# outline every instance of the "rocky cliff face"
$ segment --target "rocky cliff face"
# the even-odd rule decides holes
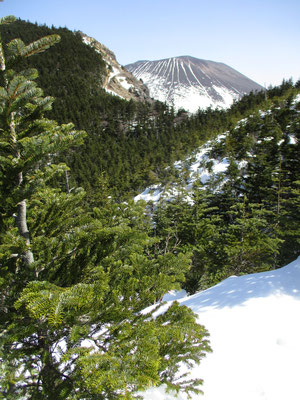
[[[127,70],[119,64],[114,53],[105,46],[93,38],[88,36],[81,32],[80,33],[84,42],[94,48],[103,58],[107,65],[107,74],[104,80],[103,85],[104,89],[108,92],[128,100],[147,101],[151,101],[148,88],[144,84],[144,83],[137,79]]]
[[[261,86],[225,64],[211,61],[203,60],[188,56],[183,56],[155,61],[139,61],[125,66],[137,79],[142,79],[149,89],[151,97],[161,101],[166,102],[177,109],[182,108],[194,113],[199,108],[215,107],[225,108],[229,107],[233,101],[252,91],[263,90]]]

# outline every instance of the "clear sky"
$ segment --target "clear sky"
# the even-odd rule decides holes
[[[257,82],[265,86],[281,84],[283,78],[297,81],[300,77],[300,0],[151,0],[0,0],[0,16],[13,15],[19,18],[42,24],[67,27],[72,30],[80,30],[104,44],[114,52],[120,64],[124,65],[140,60],[154,60],[176,56],[186,55],[225,63]]]

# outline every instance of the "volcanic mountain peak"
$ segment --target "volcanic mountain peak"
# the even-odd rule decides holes
[[[262,87],[237,71],[223,63],[200,59],[189,56],[180,56],[154,61],[138,61],[125,67],[138,79],[141,79],[148,87],[153,98],[166,102],[176,108],[184,108],[194,113],[198,108],[217,107],[225,108],[231,105],[233,101],[252,91],[262,90]]]

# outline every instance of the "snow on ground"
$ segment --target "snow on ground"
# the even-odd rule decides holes
[[[298,93],[294,99],[293,104],[296,104],[300,102],[300,92],[299,95]]]
[[[166,102],[177,110],[181,108],[187,110],[191,113],[196,113],[199,109],[205,109],[209,107],[214,108],[222,108],[220,109],[228,108],[232,105],[233,101],[238,98],[238,94],[223,87],[219,87],[213,84],[211,95],[204,87],[194,86],[189,86],[179,83],[170,91],[166,89],[164,78],[150,76],[150,81],[145,74],[142,79],[148,87],[150,92],[150,96],[163,102]],[[219,100],[215,99],[214,95],[219,95]]]
[[[213,85],[213,89],[222,97],[222,101],[217,105],[218,107],[227,109],[228,108],[231,106],[234,100],[238,100],[239,99],[239,95],[236,91],[230,90],[227,88],[223,86],[219,86]],[[240,93],[240,95],[246,94],[244,93]]]
[[[213,287],[192,296],[183,297],[184,293],[180,291],[177,297],[174,293],[170,293],[165,299],[169,303],[176,298],[180,303],[189,306],[198,316],[199,322],[204,325],[210,333],[211,346],[213,350],[201,363],[192,370],[192,376],[204,379],[203,391],[205,395],[193,395],[192,400],[300,400],[299,372],[300,360],[300,256],[297,260],[278,270],[246,275],[238,277],[232,276]],[[163,388],[151,388],[144,395],[144,400],[182,400],[187,398],[181,395],[177,397],[171,394],[166,394]]]
[[[112,69],[109,75],[109,81],[110,81],[116,76],[120,73],[120,70],[114,66],[112,66]]]
[[[205,162],[210,160],[208,154],[212,147],[213,142],[218,141],[224,138],[226,134],[220,134],[214,141],[210,141],[198,149],[198,151],[184,161],[177,161],[172,165],[181,172],[186,164],[189,165],[190,180],[187,186],[187,190],[191,189],[195,180],[200,180],[204,183],[214,174],[225,172],[229,164],[227,159],[218,160],[212,159],[212,167],[210,171],[204,166]],[[175,185],[170,188],[166,189],[161,185],[154,185],[147,188],[133,199],[136,201],[140,200],[157,202],[163,194],[169,197],[176,196],[177,192]]]
[[[132,89],[130,88],[134,88],[133,84],[128,83],[125,77],[121,76],[122,77],[117,77],[117,79],[121,86],[127,90]]]
[[[111,90],[106,88],[104,88],[106,92],[110,94],[118,97],[122,99],[125,99],[123,97]]]
[[[136,196],[135,195],[134,201],[143,200],[147,202],[150,201],[155,202],[159,201],[160,198],[163,193],[164,192],[162,188],[154,186],[153,187],[149,187],[145,189],[142,193]]]

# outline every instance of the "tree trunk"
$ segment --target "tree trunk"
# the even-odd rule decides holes
[[[18,203],[17,208],[17,215],[16,219],[17,225],[19,232],[20,235],[25,238],[27,247],[27,249],[23,257],[27,265],[33,264],[34,260],[33,254],[30,248],[30,242],[29,231],[27,226],[26,209],[26,201],[25,199]]]
[[[28,228],[27,224],[26,209],[26,200],[24,199],[17,204],[17,212],[16,221],[18,229],[20,235],[25,238],[27,247],[27,249],[23,255],[26,264],[29,265],[33,263],[34,259],[33,254],[30,248],[30,237]],[[17,140],[15,128],[14,113],[11,114],[10,129],[11,137],[13,145],[15,152],[16,158],[20,159],[21,157],[17,144]],[[23,182],[23,174],[21,171],[18,175],[18,179],[17,186],[21,189]]]

